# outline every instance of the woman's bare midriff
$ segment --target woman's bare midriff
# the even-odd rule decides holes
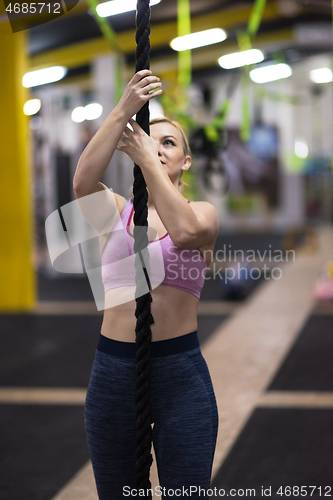
[[[152,298],[151,311],[155,322],[151,325],[152,339],[153,342],[173,338],[187,334],[197,330],[197,314],[199,299],[191,294],[177,288],[161,285],[151,291]],[[136,320],[135,313],[136,303],[134,299],[129,302],[105,309],[101,332],[103,336],[116,340],[126,342],[135,342],[135,332]],[[107,297],[109,292],[107,292],[105,303],[107,307],[108,302]]]

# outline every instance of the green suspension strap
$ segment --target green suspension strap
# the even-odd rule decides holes
[[[178,51],[178,80],[179,98],[177,104],[180,113],[183,117],[182,122],[184,126],[186,134],[188,134],[190,125],[190,121],[188,117],[189,99],[189,88],[192,78],[192,63],[191,50]],[[178,36],[184,36],[191,33],[191,23],[190,0],[178,0],[177,5],[177,24]],[[198,186],[196,177],[193,168],[184,172],[182,178],[185,183],[183,195],[187,198],[194,200],[198,200]]]
[[[248,25],[247,31],[250,39],[253,39],[256,35],[259,29],[262,19],[264,9],[266,5],[266,0],[256,0],[253,6]]]
[[[242,101],[242,117],[240,135],[242,141],[247,142],[250,138],[251,128],[250,105],[249,101],[250,85],[250,69],[248,64],[241,69],[241,79]],[[238,33],[238,41],[239,47],[241,51],[250,50],[251,48],[251,43],[250,38],[248,32],[243,33]]]
[[[267,0],[255,0],[250,16],[246,31],[237,34],[239,47],[241,51],[250,50],[252,47],[251,41],[255,38],[260,26],[265,6]],[[241,84],[242,92],[242,119],[240,135],[242,140],[245,142],[250,139],[251,125],[249,97],[250,89],[250,67],[247,65],[242,68]]]
[[[191,50],[178,51],[178,85],[180,92],[180,98],[178,102],[179,107],[184,111],[187,110],[189,102],[188,90],[192,77],[192,71]],[[177,7],[177,28],[179,37],[187,35],[191,33],[191,25],[190,4],[190,0],[178,0]]]

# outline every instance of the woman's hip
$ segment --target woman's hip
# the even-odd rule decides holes
[[[151,407],[152,419],[157,418],[158,408],[170,407],[192,411],[194,406],[199,409],[208,405],[216,407],[216,403],[210,374],[205,360],[202,354],[196,331],[183,336],[151,343],[150,374]],[[119,342],[100,335],[91,374],[87,395],[87,402],[95,407],[108,405],[115,406],[121,411],[134,411],[135,403],[136,363],[136,343]]]

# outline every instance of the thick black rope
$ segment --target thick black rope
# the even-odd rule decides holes
[[[134,244],[136,279],[136,307],[135,314],[137,321],[135,330],[137,351],[136,358],[136,392],[135,396],[136,410],[136,485],[138,489],[150,490],[151,486],[149,475],[153,459],[151,454],[152,432],[150,410],[150,353],[151,331],[150,327],[154,322],[151,312],[151,306],[152,298],[150,293],[149,266],[148,237],[147,233],[148,221],[148,210],[147,206],[148,194],[145,181],[140,167],[134,163],[133,203],[134,207]],[[150,9],[149,0],[138,0],[136,18],[136,72],[149,68],[150,43],[149,39],[150,31]],[[149,106],[148,101],[136,115],[136,121],[149,136]],[[148,286],[149,291],[143,295],[142,291]],[[146,497],[151,498],[150,493]]]

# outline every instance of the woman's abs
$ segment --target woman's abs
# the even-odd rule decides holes
[[[155,322],[151,325],[152,341],[164,340],[188,334],[193,331],[197,330],[197,312],[199,300],[195,296],[181,290],[171,287],[161,285],[152,291],[152,295],[151,312]],[[105,309],[103,322],[101,330],[101,334],[109,338],[125,342],[135,342],[135,333],[136,319],[135,314],[136,304],[135,300],[126,303]],[[106,307],[109,302],[106,294]]]

